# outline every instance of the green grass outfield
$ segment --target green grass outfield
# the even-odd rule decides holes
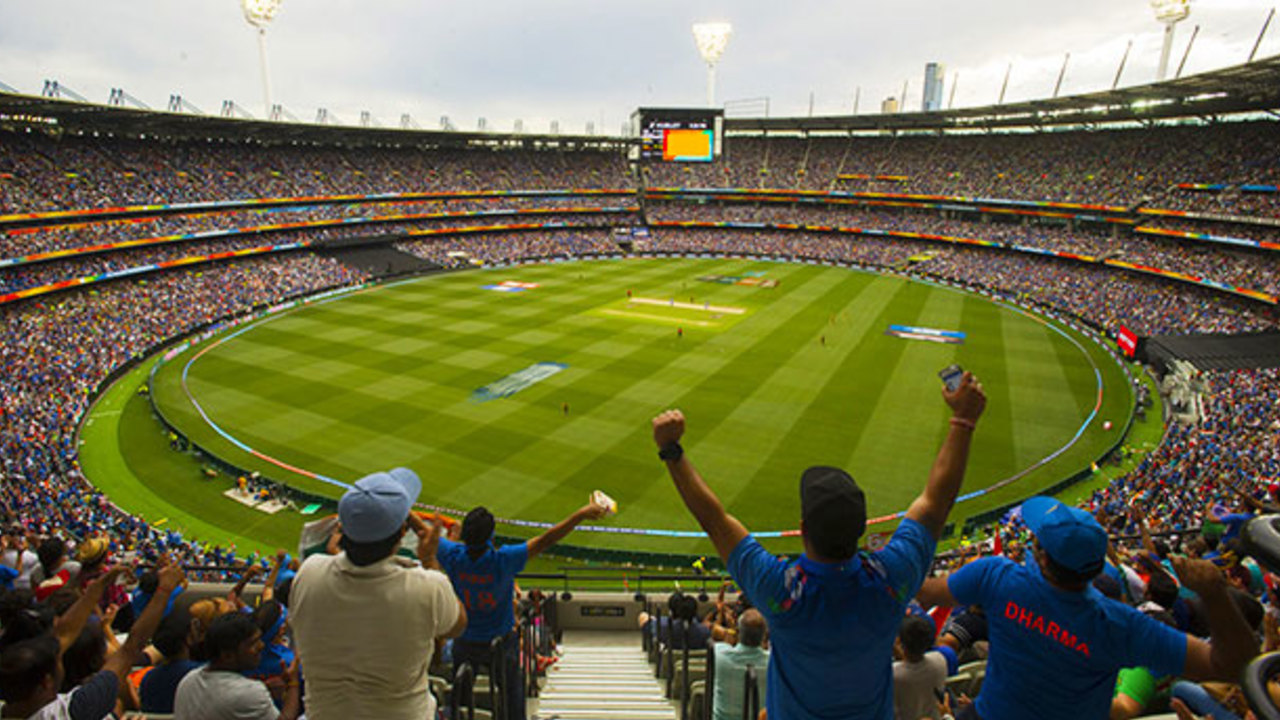
[[[192,349],[162,368],[151,391],[169,419],[202,446],[233,462],[306,490],[336,496],[342,490],[266,462],[226,440],[200,418],[186,391],[229,436],[286,464],[348,482],[376,469],[405,464],[424,478],[423,502],[459,508],[485,503],[500,517],[553,522],[584,502],[590,489],[602,488],[620,502],[621,513],[603,523],[634,528],[696,530],[656,457],[648,420],[666,407],[680,407],[688,416],[687,452],[733,513],[755,530],[790,530],[798,525],[797,475],[810,464],[846,467],[866,489],[872,516],[903,510],[921,488],[947,426],[936,371],[955,361],[982,377],[990,399],[973,448],[965,492],[982,488],[1025,469],[1070,442],[1097,403],[1096,364],[1104,383],[1102,410],[1069,451],[1010,486],[956,506],[956,519],[1017,499],[1081,469],[1117,440],[1132,401],[1123,373],[1106,352],[1071,331],[1079,345],[1024,313],[957,290],[841,269],[738,259],[584,262],[453,273],[387,286],[271,317],[217,343]],[[132,395],[118,407],[94,408],[81,451],[87,474],[125,508],[193,524],[193,534],[224,532],[246,545],[291,543],[303,518],[289,513],[269,517],[219,496],[226,483],[182,477],[157,425],[148,444],[123,432],[139,433],[147,399]],[[573,544],[676,552],[710,552],[705,540],[579,532]],[[568,367],[501,399],[478,401],[472,394],[537,363],[562,363]],[[887,336],[890,323],[967,332],[964,345],[945,345]],[[704,282],[699,277],[761,275],[780,284],[774,288]],[[507,280],[540,285],[511,294],[481,288]],[[94,436],[98,423],[117,426],[115,438]],[[780,539],[771,545],[792,552],[797,541]],[[99,479],[101,471],[125,477],[120,483]],[[116,443],[115,454],[93,448],[101,442]]]

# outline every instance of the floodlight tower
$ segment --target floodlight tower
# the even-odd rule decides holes
[[[707,82],[707,107],[715,107],[715,95],[716,65],[725,50],[732,33],[732,25],[726,22],[714,22],[693,24],[692,29],[698,51],[708,67]]]
[[[265,117],[270,117],[272,106],[271,92],[268,68],[266,44],[266,35],[267,27],[274,18],[279,9],[282,0],[241,0],[242,9],[246,20],[257,29],[260,60],[260,67],[263,86],[265,109]]]
[[[1175,29],[1177,23],[1187,18],[1190,12],[1190,0],[1149,0],[1157,20],[1165,25],[1165,29],[1157,79],[1160,82],[1166,78]]]

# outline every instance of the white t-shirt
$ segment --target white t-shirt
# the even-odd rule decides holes
[[[32,574],[39,565],[38,555],[30,550],[22,550],[22,566],[18,576],[14,581],[14,589],[27,590],[31,589],[31,580]],[[18,558],[18,550],[10,549],[3,552],[0,563],[12,568],[17,568]]]
[[[427,670],[433,654],[435,638],[448,632],[459,620],[459,603],[446,576],[394,556],[364,568],[353,565],[344,553],[336,556],[316,555],[305,560],[294,579],[290,597],[290,621],[305,682],[307,715],[310,720],[345,720],[349,718],[378,718],[382,720],[418,720],[435,715],[435,702],[428,689]]]
[[[119,679],[111,671],[100,671],[70,692],[58,695],[55,699],[27,717],[27,720],[107,720],[114,717],[113,713],[119,686]]]
[[[938,711],[936,692],[945,689],[947,674],[947,665],[944,656],[936,651],[925,652],[922,661],[915,663],[897,661],[893,663],[895,720],[919,720],[923,718],[940,718],[942,714]]]
[[[186,720],[276,720],[279,714],[264,683],[258,680],[251,680],[236,672],[204,668],[187,674],[178,685],[174,702],[174,716]]]
[[[55,575],[62,570],[67,570],[68,576],[67,587],[77,587],[76,583],[81,571],[81,564],[73,560],[65,560],[54,572]],[[43,567],[38,563],[38,557],[36,562],[29,577],[29,581],[33,589],[37,587],[50,578],[45,573]]]

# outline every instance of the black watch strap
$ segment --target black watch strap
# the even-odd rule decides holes
[[[661,447],[658,453],[659,458],[665,461],[676,461],[682,458],[684,451],[679,442],[671,442]]]

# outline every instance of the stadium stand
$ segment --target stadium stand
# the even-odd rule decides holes
[[[182,133],[137,138],[124,117],[96,110],[79,121],[113,129],[95,138],[71,121],[58,135],[0,123],[0,356],[4,369],[0,411],[4,564],[14,567],[53,537],[65,538],[75,554],[104,544],[111,560],[182,564],[193,581],[221,581],[271,563],[151,525],[118,509],[77,469],[77,427],[104,381],[150,351],[201,327],[283,300],[398,275],[536,260],[622,255],[613,229],[648,224],[650,235],[627,248],[638,255],[714,253],[842,263],[979,289],[1077,319],[1112,337],[1125,328],[1144,336],[1277,331],[1280,284],[1280,126],[1274,120],[1031,133],[766,136],[746,133],[729,139],[723,159],[705,166],[627,163],[626,141],[578,138],[499,149],[474,137],[377,147],[330,129],[302,146],[246,137],[234,126],[210,120],[199,129],[216,143]],[[1280,504],[1280,370],[1241,367],[1197,374],[1198,423],[1169,423],[1161,444],[1130,471],[1080,503],[1113,538],[1107,566],[1093,582],[1098,591],[1181,631],[1207,637],[1212,620],[1167,560],[1177,553],[1217,560],[1241,615],[1268,651],[1280,649],[1274,567],[1250,555],[1240,537],[1249,519]],[[617,627],[635,626],[630,615],[642,604],[659,630],[623,640],[563,611],[574,599],[521,594],[516,632],[530,709],[544,717],[713,717],[720,685],[728,646],[694,647],[682,634],[702,617],[715,640],[732,639],[746,596],[730,593],[663,624],[664,603],[629,600]],[[1127,667],[1111,702],[1112,718],[1186,708],[1218,717],[1245,717],[1240,687],[1199,685]],[[912,607],[940,630],[932,650],[947,660],[947,701],[955,711],[982,691],[990,639],[982,612]],[[37,578],[54,582],[47,605],[31,600],[32,580],[14,568],[14,590],[0,599],[0,676],[29,615],[47,623],[52,608],[91,579],[50,561]],[[958,570],[984,554],[1023,560],[1035,543],[1017,511],[965,529],[969,541],[938,556],[935,572]],[[468,665],[455,675],[438,664],[430,687],[453,716],[500,714],[497,688]],[[224,600],[226,585],[191,583],[178,604],[205,624],[261,590]],[[763,707],[765,679],[750,669],[740,680],[747,709]],[[55,106],[3,95],[0,106],[33,114],[63,112]],[[263,590],[288,596],[274,574]]]

